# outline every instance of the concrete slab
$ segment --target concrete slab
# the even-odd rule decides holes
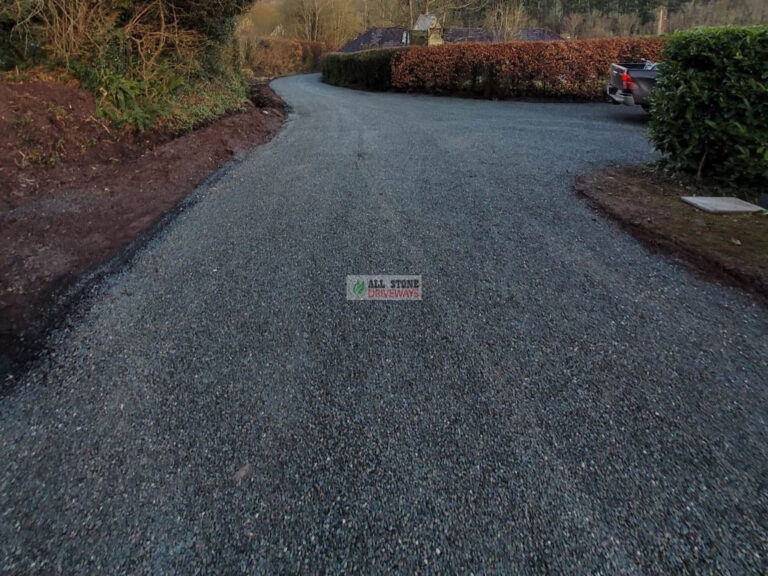
[[[762,211],[761,207],[734,197],[680,197],[683,201],[694,206],[699,209],[709,213],[723,214],[734,213],[746,213]]]

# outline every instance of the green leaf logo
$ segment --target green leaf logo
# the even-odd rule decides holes
[[[356,281],[352,288],[352,292],[356,297],[360,297],[364,294],[365,290],[365,281],[363,280],[360,280]]]

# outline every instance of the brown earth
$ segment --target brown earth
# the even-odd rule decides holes
[[[178,137],[163,133],[136,134],[116,132],[96,118],[93,96],[72,82],[28,82],[20,83],[0,83],[0,361],[24,356],[30,338],[38,334],[57,295],[86,271],[113,257],[144,231],[148,230],[181,200],[228,160],[272,138],[280,128],[285,116],[284,104],[266,85],[254,86],[252,103],[207,126]]]
[[[608,169],[582,176],[577,181],[575,187],[577,191],[587,197],[591,204],[616,220],[632,234],[655,249],[682,258],[710,278],[746,289],[758,295],[763,301],[768,302],[768,212],[730,215],[705,213],[683,202],[680,196],[697,196],[740,195],[751,201],[755,201],[754,193],[697,184],[692,180],[671,175],[647,166],[629,166]]]

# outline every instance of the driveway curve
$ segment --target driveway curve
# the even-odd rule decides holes
[[[651,160],[642,113],[608,105],[495,102],[359,92],[322,85],[317,76],[297,76],[273,82],[294,113],[280,136],[229,168],[119,272],[102,282],[65,327],[52,336],[49,352],[0,399],[0,573],[431,573],[766,573],[768,542],[768,312],[747,294],[703,280],[680,264],[649,251],[583,204],[569,189],[575,175],[600,165]],[[345,299],[346,274],[422,274],[425,294],[421,302],[350,302]]]

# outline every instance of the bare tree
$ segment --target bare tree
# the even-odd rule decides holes
[[[359,24],[358,20],[359,16],[356,6],[348,0],[287,0],[283,7],[286,26],[298,38],[310,41],[322,41],[337,46],[358,31]]]
[[[486,26],[495,32],[497,38],[504,40],[508,40],[512,38],[513,34],[526,26],[530,19],[521,0],[513,0],[511,1],[494,3],[486,13]]]
[[[483,14],[488,8],[490,0],[423,0],[422,5],[416,4],[416,8],[421,10],[425,14],[436,14],[443,26],[452,25],[462,25],[480,20]]]

